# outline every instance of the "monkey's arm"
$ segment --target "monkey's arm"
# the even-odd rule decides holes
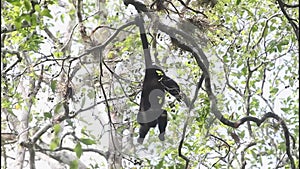
[[[178,84],[172,79],[169,77],[165,75],[164,75],[162,79],[160,81],[162,85],[163,85],[165,90],[175,97],[179,102],[182,100],[182,95],[180,93],[180,88]]]

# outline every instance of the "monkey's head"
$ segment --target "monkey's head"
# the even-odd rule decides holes
[[[152,70],[150,71],[156,74],[158,78],[161,78],[165,76],[165,72],[159,67],[155,65],[151,65],[149,69],[148,67],[148,69]]]
[[[146,69],[146,72],[153,75],[157,75],[155,76],[160,79],[161,78],[165,76],[165,74],[163,70],[158,66],[154,65],[150,65],[152,66],[148,66],[150,67]]]

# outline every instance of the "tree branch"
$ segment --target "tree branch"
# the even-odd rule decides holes
[[[3,48],[1,48],[1,52],[6,53],[8,53],[13,54],[17,56],[17,60],[10,66],[4,70],[3,71],[2,73],[5,74],[13,68],[20,62],[22,61],[22,59],[19,52],[17,51],[13,51]]]
[[[100,44],[98,45],[88,49],[83,53],[76,57],[74,57],[69,61],[71,62],[80,58],[91,53],[92,52],[96,51],[100,49],[102,50],[117,36],[120,32],[121,31],[127,27],[128,27],[135,24],[137,22],[133,21],[129,21],[131,22],[126,23],[118,28],[103,44]]]
[[[237,128],[242,124],[249,121],[255,122],[259,127],[261,123],[262,123],[268,118],[274,118],[279,121],[284,131],[285,138],[286,142],[286,151],[290,160],[291,166],[292,169],[295,169],[295,163],[291,153],[290,146],[290,134],[285,123],[280,117],[275,114],[271,112],[268,113],[264,115],[262,119],[259,119],[255,117],[249,116],[245,117],[241,119],[236,122],[233,122],[225,118],[222,114],[218,109],[217,100],[216,96],[214,95],[212,91],[210,78],[208,68],[208,63],[206,55],[205,55],[201,49],[197,48],[197,43],[189,35],[178,30],[174,28],[172,28],[159,22],[158,24],[158,28],[162,31],[168,34],[171,38],[176,39],[177,39],[175,35],[179,35],[184,39],[191,44],[193,48],[192,48],[188,45],[180,45],[178,46],[184,50],[191,52],[192,54],[195,58],[205,77],[205,84],[206,92],[210,101],[210,109],[217,119],[218,119],[224,124],[231,127],[236,128]],[[199,51],[199,56],[198,54]]]
[[[206,18],[208,18],[203,12],[193,9],[186,5],[182,0],[178,0],[184,7],[198,14],[200,13],[201,14]]]
[[[225,159],[228,155],[230,151],[230,145],[224,140],[223,139],[211,134],[208,136],[210,136],[224,143],[228,148],[228,150],[225,155],[219,158],[212,166],[213,167],[221,160]]]
[[[280,0],[277,0],[278,3],[281,10],[284,15],[288,20],[292,27],[295,33],[296,37],[299,43],[299,27],[297,26],[299,23],[298,21],[298,24],[294,22],[296,20],[292,18],[287,14],[287,13],[284,7],[288,5],[282,2],[284,1]],[[296,6],[300,6],[298,5],[300,4],[296,5]]]

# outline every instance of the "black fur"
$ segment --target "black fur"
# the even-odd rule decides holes
[[[159,139],[163,142],[164,138],[165,131],[167,124],[167,111],[162,108],[165,98],[165,91],[168,91],[172,95],[179,101],[181,100],[180,89],[177,83],[173,80],[167,76],[165,74],[159,67],[152,65],[150,68],[146,69],[145,77],[144,79],[141,98],[140,107],[139,112],[137,118],[138,123],[141,125],[139,132],[139,136],[138,141],[139,143],[143,143],[143,141],[148,132],[151,127],[156,127],[157,123],[160,131]]]

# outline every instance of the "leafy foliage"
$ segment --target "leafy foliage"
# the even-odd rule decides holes
[[[120,1],[64,1],[49,0],[45,1],[13,0],[1,1],[2,12],[1,23],[1,88],[2,92],[1,111],[1,131],[3,168],[15,167],[22,168],[26,159],[33,167],[43,155],[56,160],[57,167],[85,168],[156,168],[287,168],[299,165],[299,77],[298,73],[299,29],[294,23],[299,21],[298,3],[290,1],[227,0],[217,1],[153,1],[145,6],[132,0]],[[164,72],[178,83],[183,92],[192,104],[188,105],[185,101],[180,103],[168,93],[164,106],[169,118],[165,142],[160,142],[157,137],[158,129],[150,130],[142,146],[136,143],[139,126],[136,121],[145,69],[143,50],[139,32],[134,22],[137,10],[132,6],[154,10],[153,18],[145,15],[145,24],[154,62],[163,68]],[[192,42],[200,47],[207,59],[210,76],[197,88],[200,78],[205,72],[199,62],[205,62],[202,57],[199,61],[189,47],[199,51]],[[244,123],[239,123],[246,117],[262,119],[269,112],[274,114],[273,118],[267,118],[258,125],[251,120]],[[179,36],[178,32],[186,33],[192,37],[189,41]],[[208,88],[209,83],[216,98],[217,108]],[[11,154],[21,154],[26,153],[26,158],[19,156],[10,159]],[[234,122],[234,127],[224,123],[223,118]],[[220,111],[222,118],[216,115],[216,110]],[[10,146],[16,142],[21,145]],[[159,23],[165,24],[162,28]]]

